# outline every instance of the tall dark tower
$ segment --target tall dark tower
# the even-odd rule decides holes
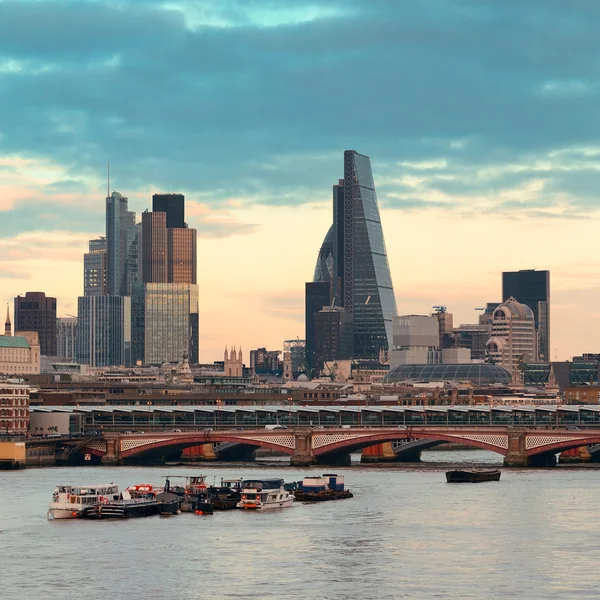
[[[24,331],[34,331],[38,333],[40,345],[40,354],[48,356],[57,356],[57,323],[56,319],[57,303],[56,298],[46,296],[44,292],[28,292],[23,296],[17,296],[14,300],[14,308],[15,332]]]
[[[512,296],[520,303],[527,305],[534,312],[535,326],[538,339],[538,348],[539,360],[550,363],[551,357],[550,332],[550,274],[548,270],[540,271],[532,269],[502,273],[502,296],[503,302]]]
[[[10,336],[12,335],[11,330],[11,322],[10,317],[9,306],[7,303],[7,311],[5,325],[5,331],[4,335],[6,336]]]
[[[353,339],[353,357],[377,360],[381,350],[389,350],[392,344],[392,320],[397,314],[396,304],[380,218],[374,182],[369,157],[350,150],[344,152],[344,179],[334,186],[333,193],[334,210],[333,224],[327,234],[320,251],[313,281],[330,281],[332,290],[331,305],[341,307],[352,315]]]
[[[152,212],[162,212],[166,213],[166,228],[185,228],[185,215],[184,194],[154,194],[152,201]]]

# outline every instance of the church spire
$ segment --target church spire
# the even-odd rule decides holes
[[[4,335],[7,336],[11,336],[11,323],[9,309],[9,305],[7,302],[7,312],[5,324],[5,331]]]

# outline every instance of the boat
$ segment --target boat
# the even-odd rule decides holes
[[[498,469],[477,469],[463,470],[457,469],[446,472],[446,481],[449,483],[462,483],[466,482],[471,483],[479,482],[496,481],[500,481],[501,471]]]
[[[155,499],[145,498],[131,498],[127,492],[123,493],[124,498],[116,500],[97,503],[86,508],[80,517],[90,519],[125,518],[130,518],[151,516],[159,514],[161,509],[161,503]]]
[[[57,486],[53,493],[53,499],[49,506],[48,513],[49,518],[56,519],[66,519],[82,517],[86,509],[104,502],[119,500],[121,496],[117,485],[111,483],[107,484],[80,486]]]
[[[354,494],[344,488],[344,477],[336,474],[325,474],[321,477],[305,477],[302,482],[299,482],[294,492],[295,499],[304,502],[316,502],[352,498]]]
[[[182,512],[193,512],[199,515],[213,514],[214,506],[208,494],[208,487],[206,484],[206,476],[202,475],[196,475],[192,476],[167,476],[166,481],[165,490],[180,497],[180,508]],[[185,482],[182,484],[171,485],[170,479],[173,478],[185,478]]]
[[[240,500],[236,507],[246,510],[267,510],[271,509],[291,507],[294,501],[294,495],[284,488],[284,484],[283,479],[267,479],[263,480],[244,480]]]
[[[220,486],[210,486],[207,490],[209,501],[213,503],[214,510],[232,510],[237,508],[237,506],[241,499],[241,493],[243,485],[243,479],[221,479],[221,483]]]

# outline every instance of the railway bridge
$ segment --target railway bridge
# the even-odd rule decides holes
[[[245,445],[257,448],[269,448],[289,455],[291,464],[297,466],[316,464],[345,464],[349,459],[349,454],[370,446],[387,442],[426,440],[430,442],[453,442],[493,451],[503,456],[505,466],[547,466],[555,464],[555,454],[564,450],[585,445],[600,444],[600,429],[576,430],[557,427],[543,427],[517,428],[513,426],[480,427],[424,426],[418,427],[401,426],[391,427],[380,426],[376,427],[350,427],[338,428],[294,427],[274,430],[256,429],[209,429],[198,431],[131,433],[108,432],[101,436],[86,441],[78,450],[98,457],[103,464],[122,464],[139,458],[165,455],[186,448],[203,444],[230,443]]]

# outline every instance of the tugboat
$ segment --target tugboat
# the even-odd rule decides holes
[[[446,472],[446,481],[449,483],[472,483],[492,481],[500,481],[501,471],[498,469],[480,469],[462,470],[458,469]]]
[[[321,477],[305,477],[298,486],[294,493],[296,500],[304,502],[315,502],[344,499],[353,497],[352,493],[344,488],[344,477],[336,474],[325,474]]]
[[[213,514],[214,508],[213,504],[209,498],[207,486],[205,482],[207,476],[201,475],[186,476],[184,485],[170,486],[170,479],[167,477],[167,484],[171,493],[178,495],[181,499],[180,507],[182,512],[193,512],[198,515]],[[183,476],[174,476],[178,478]]]
[[[268,479],[264,480],[244,480],[241,492],[241,498],[236,507],[247,510],[267,510],[271,509],[291,507],[294,501],[294,495],[284,488],[284,484],[283,479]]]
[[[120,494],[117,485],[111,484],[106,484],[83,486],[57,486],[53,493],[53,499],[49,506],[48,513],[48,517],[54,519],[66,519],[82,517],[85,510],[92,506],[106,502],[120,499]]]

